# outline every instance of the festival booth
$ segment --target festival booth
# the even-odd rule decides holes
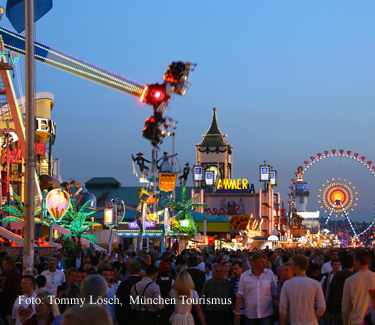
[[[24,246],[24,242],[22,236],[19,235],[3,227],[0,227],[0,251],[5,251],[9,254],[16,255],[20,253]],[[57,243],[50,243],[40,239],[35,242],[34,249],[39,252],[40,255],[48,255],[52,251],[61,248],[61,245]]]

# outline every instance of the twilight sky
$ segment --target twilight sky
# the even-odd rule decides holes
[[[171,101],[168,114],[178,120],[177,146],[181,163],[194,160],[194,147],[209,126],[212,106],[218,107],[219,127],[225,132],[234,148],[234,175],[256,181],[258,164],[264,160],[270,161],[279,171],[281,191],[286,199],[288,181],[296,167],[313,153],[334,148],[355,150],[375,161],[373,140],[375,113],[375,82],[374,1],[325,0],[307,1],[293,0],[243,1],[150,1],[99,1],[55,0],[54,10],[37,23],[37,40],[61,51],[141,83],[161,81],[163,73],[169,62],[176,59],[189,60],[199,65],[191,77],[192,86],[187,96]],[[56,156],[61,159],[63,178],[76,178],[84,181],[95,176],[114,176],[125,185],[134,185],[137,181],[131,174],[129,158],[131,153],[150,150],[148,142],[141,137],[142,122],[151,112],[150,108],[140,105],[134,98],[43,65],[37,64],[37,89],[53,92],[55,96],[54,118],[57,124]],[[364,214],[373,213],[375,178],[353,161],[332,160],[316,165],[306,177],[312,186],[311,206],[316,208],[316,189],[329,177],[344,177],[356,184],[361,196],[359,213]],[[164,148],[170,149],[169,141]]]

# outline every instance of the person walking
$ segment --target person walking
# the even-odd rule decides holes
[[[58,306],[55,302],[47,293],[43,291],[36,295],[36,298],[39,302],[35,304],[35,314],[30,318],[23,322],[22,325],[52,325],[54,320],[58,318],[63,318],[60,314]]]
[[[329,260],[324,263],[321,268],[321,274],[328,274],[332,271],[333,265],[332,267],[332,262],[335,261],[339,260],[338,252],[335,250],[330,251]]]
[[[318,325],[318,319],[325,313],[326,306],[322,288],[319,282],[306,276],[306,272],[309,263],[307,257],[300,255],[296,255],[292,257],[292,267],[295,276],[289,280],[285,281],[281,290],[279,305],[279,319],[280,325],[285,325],[288,323],[291,325]]]
[[[135,318],[135,311],[131,308],[130,301],[131,288],[137,283],[142,280],[141,271],[141,267],[138,261],[134,260],[129,263],[129,277],[120,283],[116,294],[120,302],[120,303],[115,305],[116,317],[119,324],[127,324],[131,325],[135,324],[136,319]]]
[[[206,279],[205,274],[200,268],[199,265],[200,262],[197,255],[193,254],[195,255],[190,256],[188,260],[188,271],[192,278],[197,292],[200,296]]]
[[[45,276],[47,281],[46,286],[46,288],[50,294],[55,295],[57,294],[57,288],[65,282],[65,275],[63,271],[57,269],[57,260],[55,257],[51,257],[48,262],[48,269],[42,272],[43,273],[40,274]]]
[[[361,325],[363,322],[370,308],[371,299],[370,298],[369,290],[375,289],[375,273],[369,270],[370,256],[367,250],[361,249],[355,252],[354,261],[354,265],[357,272],[345,280],[342,302],[342,314],[344,325]]]
[[[135,310],[136,320],[137,323],[144,323],[150,325],[157,325],[159,318],[159,312],[164,306],[162,299],[159,285],[155,281],[157,277],[157,268],[153,266],[149,266],[146,270],[145,276],[131,288],[131,292],[130,301],[132,309]]]
[[[244,304],[245,308],[245,325],[272,325],[274,312],[273,309],[273,299],[276,294],[276,278],[271,270],[265,268],[265,263],[263,255],[258,253],[255,253],[250,260],[251,269],[250,269],[242,274],[239,283],[235,306],[235,315],[234,320],[235,324],[240,324],[241,313],[240,312],[241,305]]]
[[[171,291],[171,298],[175,299],[175,304],[174,311],[170,317],[170,321],[171,325],[195,325],[194,319],[192,313],[193,306],[196,313],[198,319],[201,325],[206,325],[205,319],[200,305],[193,301],[199,299],[198,293],[193,289],[195,288],[194,283],[189,273],[185,270],[178,274],[172,290]]]
[[[204,310],[207,322],[208,325],[215,325],[219,324],[226,325],[230,325],[233,318],[232,300],[233,294],[233,288],[228,278],[227,280],[227,266],[223,263],[215,263],[213,266],[213,275],[212,279],[208,280],[205,284],[202,291],[202,296],[208,301],[215,301],[216,298],[219,303],[208,303],[204,304]]]
[[[4,320],[10,322],[13,304],[18,295],[21,293],[20,285],[21,279],[21,274],[17,270],[15,262],[13,258],[7,255],[2,262],[2,274],[3,280],[2,284],[0,288],[0,313]]]
[[[323,276],[320,282],[322,286],[323,292],[326,300],[327,302],[328,298],[330,291],[331,283],[334,276],[340,271],[341,271],[341,263],[339,259],[336,260],[332,259],[331,262],[332,270],[328,273],[323,275]]]
[[[69,268],[66,272],[66,281],[57,288],[57,297],[60,298],[68,298],[70,302],[74,300],[71,298],[78,298],[80,295],[80,289],[78,283],[78,271],[74,268]],[[69,304],[62,304],[58,306],[61,313],[62,313],[70,306],[72,305]]]
[[[12,312],[12,324],[17,325],[23,325],[28,319],[32,318],[35,313],[36,304],[32,303],[32,299],[36,297],[35,290],[35,285],[34,276],[29,275],[22,276],[20,287],[21,286],[22,293],[14,302]]]
[[[352,255],[348,254],[342,257],[342,271],[337,272],[334,276],[331,282],[330,289],[328,294],[328,298],[326,302],[327,306],[327,316],[330,325],[343,325],[342,316],[342,301],[344,285],[346,279],[354,274],[354,259]]]
[[[274,301],[274,306],[275,314],[274,321],[277,322],[279,321],[279,314],[278,312],[279,308],[279,304],[281,292],[282,287],[285,282],[286,281],[290,279],[294,276],[292,265],[293,264],[289,262],[285,262],[287,263],[280,265],[277,269],[277,286],[276,295]]]
[[[241,276],[244,271],[243,266],[241,260],[237,260],[232,263],[231,272],[231,276],[230,281],[232,289],[233,295],[233,302],[235,302],[235,298],[238,292],[238,288],[240,279]],[[245,310],[244,305],[241,305],[240,310],[240,317],[241,319],[240,324],[243,325],[245,324]],[[235,311],[235,304],[233,304],[233,314]]]

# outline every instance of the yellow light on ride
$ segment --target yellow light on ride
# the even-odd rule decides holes
[[[159,218],[157,213],[148,213],[146,219],[148,221],[153,221],[158,222]]]
[[[344,192],[339,190],[335,190],[332,194],[331,196],[331,200],[334,202],[345,202],[346,200],[346,196]]]

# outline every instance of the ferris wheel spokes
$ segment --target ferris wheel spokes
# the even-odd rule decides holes
[[[327,225],[334,211],[334,209],[330,209],[330,212],[326,220],[325,224]]]
[[[354,235],[354,238],[357,238],[358,236],[356,231],[353,225],[347,212],[345,208],[342,204],[341,202],[341,207],[344,215],[348,222]]]

